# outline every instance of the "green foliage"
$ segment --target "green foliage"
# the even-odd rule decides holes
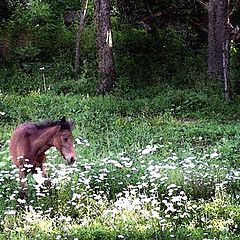
[[[11,19],[8,23],[7,30],[9,40],[10,44],[12,61],[20,60],[20,64],[23,62],[36,60],[40,58],[41,59],[48,59],[52,57],[62,55],[63,53],[61,49],[65,49],[64,54],[70,53],[73,48],[73,39],[74,35],[72,31],[67,31],[64,25],[63,20],[61,14],[54,13],[50,5],[44,1],[39,0],[37,1],[29,1],[27,5],[19,5]]]
[[[240,126],[238,122],[240,108],[238,99],[231,104],[223,101],[220,85],[210,82],[206,75],[206,50],[197,31],[188,24],[173,27],[175,21],[162,23],[155,22],[156,29],[147,33],[142,26],[126,23],[120,14],[126,11],[135,12],[129,20],[134,21],[159,10],[159,5],[168,12],[168,6],[178,6],[179,14],[176,18],[177,22],[184,15],[188,16],[199,11],[186,1],[162,1],[160,5],[155,1],[149,1],[147,9],[143,1],[118,1],[113,3],[122,8],[112,8],[113,14],[114,57],[118,80],[111,95],[102,97],[94,96],[96,83],[96,56],[94,28],[90,21],[93,16],[92,8],[82,37],[80,73],[75,73],[72,64],[76,23],[67,29],[62,21],[66,10],[80,10],[81,1],[36,0],[25,5],[16,2],[12,16],[4,25],[4,33],[0,37],[9,47],[3,66],[0,70],[0,184],[0,239],[163,239],[239,239],[240,212],[239,205],[240,184],[239,173],[240,156],[239,152]],[[31,175],[28,176],[29,188],[29,197],[25,206],[18,197],[18,181],[17,170],[11,165],[8,152],[8,141],[15,126],[21,122],[38,121],[45,119],[58,119],[63,116],[74,119],[76,126],[74,132],[77,163],[70,168],[53,148],[47,155],[47,169],[53,185],[40,189]],[[237,67],[231,72],[237,82]],[[237,50],[233,58],[233,64],[237,66]]]
[[[153,85],[160,84],[176,86],[179,88],[193,88],[198,89],[202,87],[207,75],[202,73],[202,69],[205,67],[204,62],[206,58],[206,54],[205,50],[193,50],[187,43],[188,36],[184,36],[177,28],[166,28],[168,29],[158,31],[154,36],[148,34],[143,30],[139,28],[135,28],[129,29],[129,26],[125,26],[124,31],[115,32],[116,69],[117,72],[121,77],[116,86],[125,91],[127,91],[132,88],[141,87],[145,85]]]
[[[34,79],[39,79],[39,68],[45,67],[48,79],[52,90],[65,93],[69,92],[68,88],[73,89],[71,86],[75,80],[79,81],[73,91],[75,93],[80,93],[88,91],[91,94],[95,91],[97,71],[95,41],[95,36],[93,24],[87,23],[82,36],[81,45],[81,54],[80,75],[74,74],[72,64],[75,43],[76,23],[67,29],[64,25],[63,17],[66,10],[78,8],[76,4],[71,5],[68,1],[61,2],[57,1],[52,2],[46,1],[33,1],[26,6],[20,5],[17,9],[9,22],[3,39],[7,38],[9,45],[8,57],[5,60],[7,68],[10,66],[15,70],[7,73],[3,70],[1,74],[2,89],[11,89],[18,93],[35,90],[39,90],[39,84],[25,79],[28,84],[19,84],[15,87],[12,87],[11,78],[25,78],[26,73]],[[190,41],[198,41],[198,35],[195,30],[189,27],[183,31],[176,27],[170,27],[161,29],[154,32],[154,34],[149,34],[141,27],[123,23],[120,26],[117,15],[112,18],[113,25],[114,49],[114,57],[116,68],[116,74],[118,78],[115,88],[121,95],[134,89],[143,87],[147,85],[153,85],[160,84],[166,86],[172,85],[178,88],[189,88],[197,90],[204,88],[208,80],[202,70],[205,66],[206,52],[202,47],[193,50]],[[30,89],[25,89],[27,85]],[[8,81],[4,81],[7,77]]]
[[[0,133],[0,156],[2,160],[0,174],[1,216],[0,233],[2,238],[23,239],[47,239],[52,238],[77,239],[138,239],[169,238],[187,239],[220,238],[238,239],[239,218],[239,152],[239,127],[232,110],[240,109],[237,104],[231,108],[215,96],[209,97],[194,92],[169,90],[160,96],[142,97],[129,95],[130,99],[116,96],[94,97],[70,94],[60,95],[50,92],[43,94],[35,92],[23,95],[1,95],[0,108],[0,116],[2,125]],[[31,175],[28,179],[30,191],[26,209],[19,210],[17,170],[11,166],[8,156],[8,140],[13,129],[19,123],[25,121],[38,121],[46,118],[57,119],[63,115],[75,120],[76,126],[74,132],[76,149],[78,160],[75,166],[67,166],[55,150],[48,151],[47,162],[48,173],[52,181],[51,186],[40,193]],[[221,115],[215,116],[218,110],[222,111]]]

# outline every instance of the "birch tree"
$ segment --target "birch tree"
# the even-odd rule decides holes
[[[79,68],[80,60],[80,45],[81,37],[85,21],[86,17],[88,4],[88,0],[84,0],[83,3],[83,7],[81,12],[78,18],[79,20],[78,31],[77,29],[76,40],[75,57],[74,66],[75,64],[75,72],[77,72]]]

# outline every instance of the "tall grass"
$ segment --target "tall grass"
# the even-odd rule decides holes
[[[236,121],[238,114],[238,102],[232,105],[222,104],[221,99],[214,96],[215,101],[211,101],[207,95],[169,90],[161,95],[149,98],[133,97],[129,99],[118,96],[96,97],[69,95],[56,95],[52,93],[41,94],[34,92],[25,96],[13,95],[1,95],[0,110],[1,125],[0,138],[0,195],[0,239],[238,239],[240,235],[240,216],[239,197],[240,191],[239,152],[240,124]],[[47,118],[56,119],[63,115],[76,120],[76,128],[74,132],[77,157],[77,163],[71,167],[66,164],[55,149],[51,149],[47,154],[47,167],[52,183],[51,187],[39,192],[39,185],[30,174],[28,177],[30,190],[27,202],[23,204],[18,197],[19,185],[17,171],[11,164],[8,153],[8,141],[14,127],[19,123],[25,121],[37,121]]]

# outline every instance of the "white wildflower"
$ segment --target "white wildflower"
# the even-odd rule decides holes
[[[4,213],[7,215],[15,215],[16,214],[16,210],[9,210]]]
[[[175,184],[170,184],[167,188],[167,189],[176,188],[178,186]]]
[[[25,204],[27,202],[25,201],[27,200],[23,199],[18,198],[17,201],[18,202],[21,204]]]
[[[147,145],[145,149],[143,149],[141,153],[143,154],[141,155],[144,155],[154,152],[158,149],[158,146],[157,145],[151,146],[152,145]]]
[[[211,154],[210,153],[210,158],[215,158],[219,156],[220,155],[216,152],[215,152]]]

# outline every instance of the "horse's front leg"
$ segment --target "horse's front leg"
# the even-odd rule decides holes
[[[45,161],[41,166],[41,168],[40,166],[42,176],[45,180],[44,179],[44,184],[46,187],[50,187],[51,185],[51,181],[48,177],[45,165]]]
[[[51,182],[48,177],[45,165],[45,159],[46,161],[45,155],[46,154],[42,155],[37,158],[37,162],[39,166],[40,173],[41,177],[45,180],[43,182],[45,186],[49,187],[51,184]]]
[[[20,164],[19,169],[19,170],[20,187],[21,187],[19,194],[19,197],[22,199],[26,199],[28,190],[27,178],[26,177],[27,173],[25,168],[24,165],[25,164]]]

